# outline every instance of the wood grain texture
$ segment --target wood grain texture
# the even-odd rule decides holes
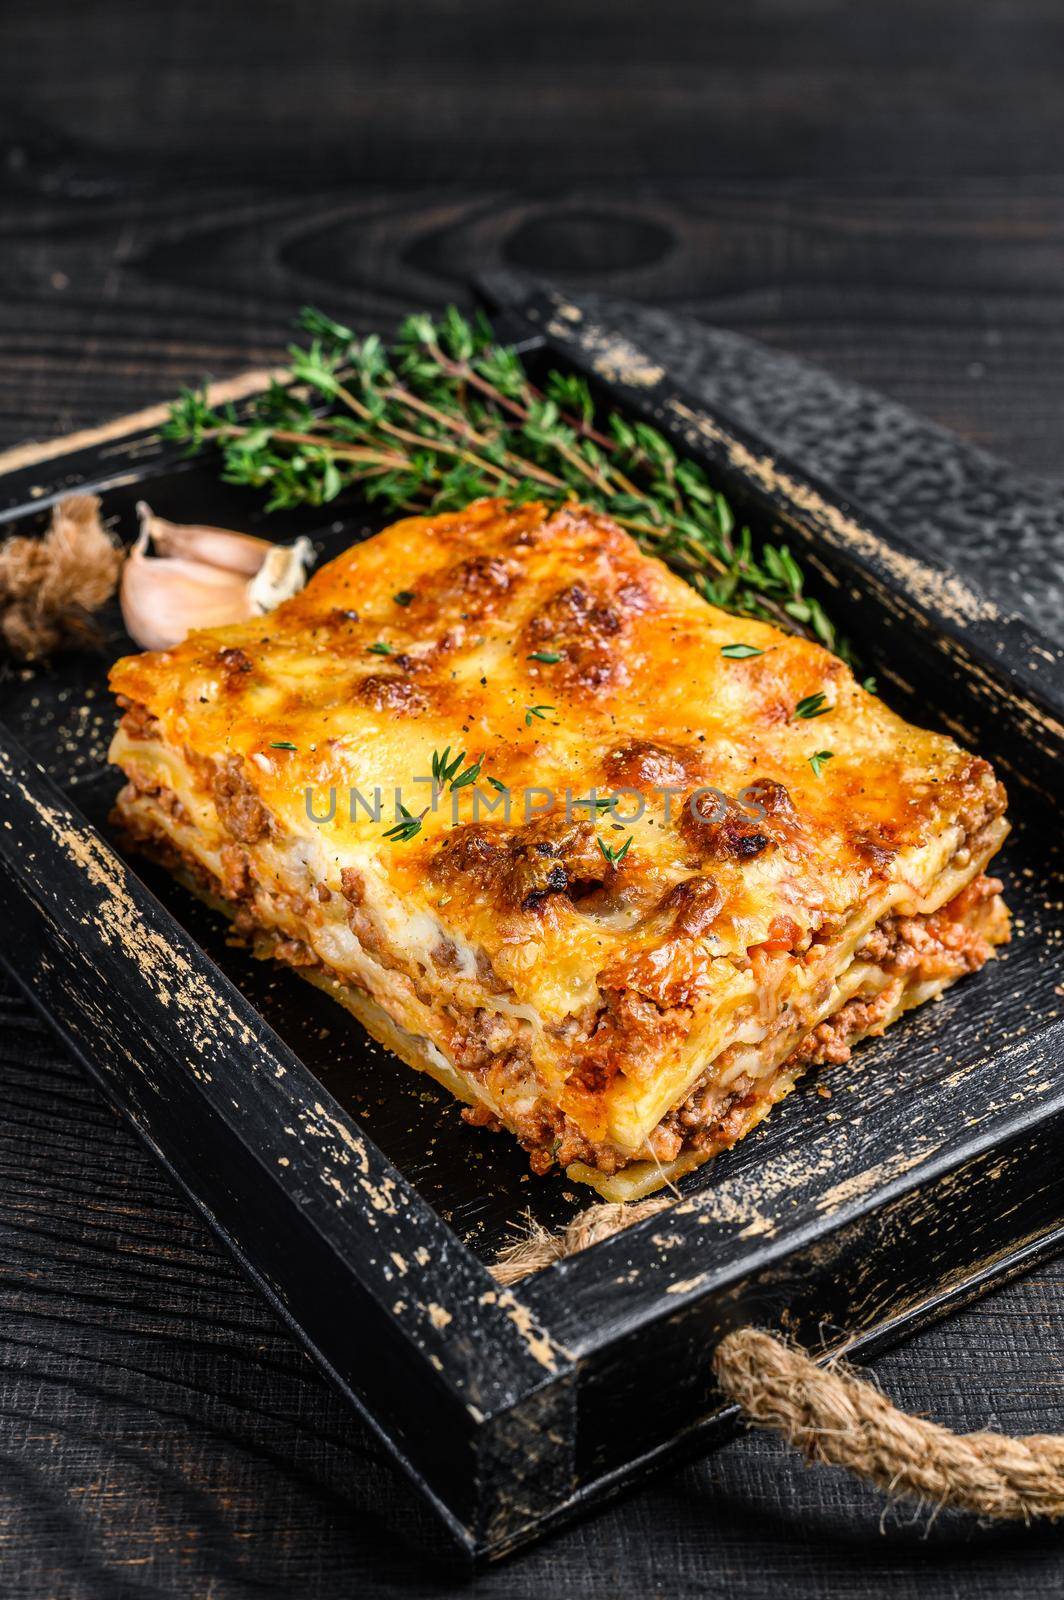
[[[218,376],[279,360],[289,336],[293,309],[309,299],[365,329],[386,329],[410,306],[466,298],[470,273],[513,265],[619,295],[675,305],[878,388],[1026,467],[1060,476],[1059,418],[1064,405],[1064,180],[972,181],[945,195],[921,175],[916,193],[900,198],[881,182],[848,180],[831,171],[813,194],[804,178],[705,184],[684,180],[551,184],[538,194],[476,182],[387,193],[342,182],[313,182],[299,194],[207,178],[195,187],[128,180],[88,201],[50,195],[46,175],[8,190],[0,274],[0,427],[8,442],[76,429],[113,412],[153,403],[207,373]]]
[[[966,5],[963,0],[897,0],[872,10],[828,2],[622,5],[611,0],[547,1],[520,15],[484,0],[405,5],[326,0],[300,21],[296,50],[288,6],[190,3],[160,28],[148,8],[114,0],[86,8],[45,0],[7,9],[0,23],[0,126],[6,137],[0,270],[0,426],[9,442],[72,429],[169,394],[178,383],[274,361],[285,346],[293,304],[311,297],[366,327],[387,325],[400,310],[463,292],[470,273],[513,264],[609,292],[683,307],[874,385],[1027,466],[1059,474],[1059,418],[1064,405],[1064,98],[1059,93],[1064,30],[1055,0]]]
[[[1059,94],[1064,28],[1056,1],[896,0],[877,8],[824,4],[544,4],[518,12],[479,0],[399,7],[325,0],[309,15],[278,4],[186,5],[162,18],[129,0],[86,7],[49,0],[6,9],[0,28],[0,440],[9,444],[71,430],[161,399],[179,383],[274,361],[283,349],[293,306],[309,298],[367,328],[460,291],[469,271],[512,265],[691,311],[883,389],[1026,467],[1057,475],[1064,394],[1064,100]],[[12,1596],[444,1594],[449,1586],[385,1533],[373,1507],[391,1491],[373,1450],[118,1122],[12,996],[5,997],[0,1055],[0,1165],[3,1175],[0,1571]],[[834,1473],[807,1472],[768,1440],[749,1438],[477,1583],[478,1596],[624,1593],[831,1596],[1057,1596],[1063,1581],[1058,1539],[1046,1532],[986,1532],[942,1518],[931,1530],[891,1513],[880,1533],[880,1500]],[[996,1425],[1017,1432],[1059,1427],[1064,1268],[1057,1262],[876,1362],[875,1372],[897,1400],[960,1427]]]

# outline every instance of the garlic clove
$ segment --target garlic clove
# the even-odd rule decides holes
[[[182,642],[192,630],[226,625],[264,614],[302,589],[313,554],[311,542],[305,536],[286,546],[212,527],[175,524],[156,516],[145,502],[137,503],[141,531],[123,567],[120,600],[125,627],[136,643],[147,649],[168,649]],[[149,555],[152,545],[160,553]]]
[[[147,555],[147,534],[142,532],[123,566],[120,594],[121,611],[127,631],[137,644],[146,649],[166,649],[182,642],[193,629],[217,626],[248,619],[255,614],[249,595],[249,583],[241,574],[178,557],[154,558]]]
[[[259,572],[269,552],[276,548],[271,542],[257,537],[211,526],[178,524],[156,515],[145,501],[138,501],[136,508],[142,535],[146,532],[157,554],[164,557],[185,557],[252,578]]]

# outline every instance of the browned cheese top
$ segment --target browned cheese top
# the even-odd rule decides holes
[[[230,763],[255,793],[272,833],[303,842],[336,887],[343,869],[359,873],[416,928],[427,918],[479,961],[481,976],[546,1020],[559,1020],[621,990],[664,1008],[708,1005],[752,949],[798,952],[829,936],[884,883],[907,884],[918,901],[966,832],[1004,805],[990,767],[945,736],[907,725],[822,647],[714,608],[599,513],[479,501],[460,513],[402,520],[323,567],[300,594],[263,619],[193,634],[180,648],[124,658],[112,671],[113,689],[157,717],[165,743],[188,758]],[[433,752],[483,759],[476,782],[441,794],[410,840],[389,839],[396,788],[414,817],[428,805]],[[621,820],[576,802],[618,793]],[[349,802],[352,787],[369,805],[380,788],[382,817]],[[825,714],[802,718],[796,708],[820,694]],[[739,660],[723,653],[737,644],[759,651]]]

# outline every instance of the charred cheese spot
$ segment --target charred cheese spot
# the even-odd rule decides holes
[[[680,788],[688,785],[700,775],[702,759],[699,751],[657,741],[643,739],[630,741],[610,751],[603,764],[606,779],[614,786],[645,790]]]
[[[570,903],[594,891],[604,880],[609,869],[598,848],[594,828],[589,823],[548,816],[516,829],[495,828],[473,823],[452,830],[439,846],[429,868],[432,878],[441,885],[464,882],[505,912],[536,912],[554,897],[565,896]]]
[[[739,797],[743,805],[750,811],[762,813],[774,819],[795,820],[796,812],[790,795],[784,784],[769,778],[761,778],[745,786]]]
[[[242,675],[252,673],[253,663],[246,651],[238,647],[228,647],[218,651],[217,660],[222,672],[223,682],[228,686]]]
[[[423,711],[427,705],[427,697],[421,688],[407,678],[382,674],[370,674],[361,680],[354,689],[355,696],[359,702],[377,712],[393,712],[403,714],[412,714]]]
[[[788,860],[795,860],[808,845],[808,839],[786,787],[775,779],[763,778],[744,786],[734,798],[715,788],[693,794],[684,805],[680,823],[680,833],[697,852],[699,860],[743,862],[782,847]]]
[[[621,687],[628,682],[630,674],[624,658],[625,613],[607,593],[575,582],[557,591],[526,624],[521,642],[527,656],[547,648],[560,654],[561,662],[550,668],[549,681],[571,692],[592,691]]]
[[[767,828],[729,796],[715,789],[695,792],[684,803],[679,825],[682,836],[694,849],[699,860],[726,861],[744,861],[775,848],[775,842]]]
[[[647,587],[638,581],[631,580],[621,583],[618,587],[616,593],[617,604],[624,613],[639,614],[653,610],[656,602]]]
[[[609,997],[612,991],[632,990],[664,1011],[694,1005],[707,987],[716,953],[708,939],[724,903],[724,895],[712,876],[698,874],[673,885],[644,920],[633,931],[643,946],[607,965],[598,975],[599,988]],[[616,1003],[608,998],[606,1002],[616,1010]]]
[[[436,613],[457,611],[465,620],[481,620],[500,611],[507,597],[520,578],[521,570],[517,563],[500,555],[481,554],[464,559],[434,575],[427,584],[421,583],[418,597],[421,611],[430,606]]]
[[[672,887],[660,903],[659,911],[671,919],[673,937],[695,939],[703,936],[711,929],[723,904],[724,896],[717,882],[711,876],[697,876],[683,880]]]
[[[560,537],[565,537],[571,527],[583,527],[583,519],[574,524],[569,512],[562,510],[546,517],[539,515],[514,516],[505,532],[503,543],[507,548],[524,553],[536,547],[547,544]]]
[[[849,833],[849,841],[855,854],[869,864],[874,871],[881,871],[887,868],[897,855],[897,847],[893,839],[893,830],[889,824],[884,823],[873,829],[852,829]]]

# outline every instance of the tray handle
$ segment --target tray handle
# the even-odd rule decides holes
[[[811,1462],[843,1467],[895,1497],[907,1497],[1001,1521],[1064,1518],[1064,1435],[1010,1436],[987,1430],[960,1435],[930,1420],[900,1411],[882,1392],[840,1359],[821,1366],[811,1355],[770,1331],[748,1326],[728,1333],[712,1352],[713,1373],[725,1397],[739,1408],[749,1425],[779,1433]],[[671,1207],[673,1196],[657,1196],[632,1204],[609,1203],[592,1206],[580,1214],[558,1235],[537,1227],[507,1248],[491,1270],[499,1282],[509,1285]]]

